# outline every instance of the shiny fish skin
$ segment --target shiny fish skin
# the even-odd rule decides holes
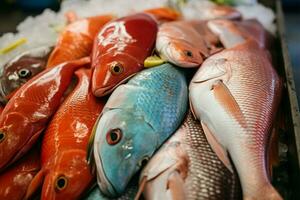
[[[134,174],[141,168],[143,160],[151,157],[153,153],[178,127],[184,118],[187,107],[187,94],[186,81],[183,72],[170,64],[165,64],[160,66],[142,71],[134,77],[126,84],[120,86],[113,92],[103,110],[102,115],[95,127],[94,154],[98,172],[97,174],[98,184],[102,192],[108,196],[117,196],[123,193],[128,183]],[[122,136],[115,145],[109,145],[109,140],[114,130],[119,130],[117,135]]]
[[[167,141],[153,157],[142,171],[140,180],[146,175],[148,180],[144,190],[144,195],[147,200],[160,199],[177,199],[200,200],[241,199],[241,190],[236,173],[231,173],[223,164],[212,150],[206,138],[202,128],[200,122],[194,119],[191,113],[189,113],[180,129]],[[179,187],[175,188],[167,187],[172,184],[172,181],[183,183]],[[179,179],[172,180],[172,177],[179,171]],[[161,166],[167,166],[158,170]],[[184,194],[179,197],[178,193]],[[177,194],[176,196],[172,196],[172,194]]]
[[[281,91],[281,85],[279,77],[271,64],[267,54],[265,50],[260,48],[254,40],[249,40],[244,43],[233,48],[225,50],[212,56],[205,61],[193,78],[190,84],[190,97],[191,105],[196,116],[201,119],[206,136],[210,144],[219,157],[228,168],[230,168],[230,161],[227,154],[229,154],[238,173],[242,187],[244,199],[249,200],[258,199],[267,200],[271,199],[276,200],[282,199],[278,193],[271,184],[267,172],[267,148],[270,136],[272,124],[279,103]]]

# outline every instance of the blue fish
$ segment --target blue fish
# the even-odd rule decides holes
[[[93,145],[94,160],[97,171],[97,178],[100,189],[106,196],[115,197],[123,193],[127,185],[134,174],[142,168],[153,154],[171,134],[173,134],[179,126],[184,118],[187,108],[188,95],[186,78],[183,71],[167,63],[154,68],[147,69],[139,73],[131,79],[125,84],[119,86],[112,94],[106,104],[94,128]]]

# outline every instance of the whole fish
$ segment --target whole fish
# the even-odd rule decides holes
[[[41,198],[45,200],[48,199],[79,199],[92,183],[94,177],[91,173],[90,169],[86,160],[86,153],[88,140],[92,131],[93,126],[104,105],[104,102],[96,99],[92,93],[90,84],[91,74],[91,70],[81,69],[75,72],[79,79],[78,83],[74,90],[66,99],[53,117],[46,131],[42,142],[41,161],[42,169],[33,180],[34,184],[31,184],[28,189],[27,197],[30,197],[39,186],[42,185],[42,189]]]
[[[22,86],[10,100],[4,109],[0,117],[0,171],[15,161],[28,151],[35,142],[41,133],[46,127],[48,121],[53,115],[60,104],[63,96],[72,78],[74,71],[86,64],[91,60],[88,58],[83,58],[83,59],[61,64],[55,68],[49,69],[39,74]]]
[[[230,162],[228,155],[230,156],[237,171],[241,182],[244,199],[282,199],[270,183],[267,171],[267,154],[272,124],[278,105],[280,99],[281,87],[280,80],[276,72],[273,68],[264,49],[261,49],[254,40],[249,40],[244,43],[233,48],[225,50],[212,56],[204,62],[193,78],[190,84],[190,101],[195,115],[200,119],[207,138],[210,144],[218,156],[230,170]]]
[[[94,68],[92,83],[93,92],[95,96],[103,96],[111,92],[118,85],[122,83],[131,77],[139,71],[143,69],[144,60],[152,53],[155,42],[158,26],[154,18],[148,14],[143,13],[139,13],[118,19],[106,24],[95,38],[92,56],[92,68]]]
[[[217,48],[218,38],[211,32],[207,26],[205,21],[195,22],[197,21],[176,21],[162,24],[159,28],[157,36],[156,45],[156,49],[159,53],[162,58],[178,66],[183,67],[198,67],[202,63],[204,59],[210,55],[213,50]]]
[[[266,48],[267,50],[270,46],[272,38],[271,34],[267,32],[261,24],[256,20],[255,19],[239,21],[233,21],[224,19],[221,19],[217,20],[212,20],[208,22],[208,26],[212,32],[214,32],[220,39],[223,45],[227,48],[233,47],[244,42],[248,39],[252,39],[256,41],[259,45],[262,48]]]
[[[95,126],[93,150],[97,169],[97,178],[100,189],[105,195],[113,197],[117,196],[123,193],[130,180],[133,176],[145,163],[152,156],[154,152],[178,127],[183,120],[187,107],[187,94],[186,81],[183,72],[170,64],[165,64],[160,66],[142,71],[131,79],[128,83],[120,86],[113,92],[105,106],[101,116]],[[90,155],[92,151],[90,148]]]
[[[45,69],[46,67],[47,60],[51,51],[52,51],[52,47],[44,46],[46,47],[41,47],[30,50],[25,52],[18,56],[14,58],[3,67],[2,72],[0,78],[0,103],[6,104],[12,94],[16,92],[16,90],[33,77]]]
[[[189,113],[186,118],[184,123],[170,139],[155,153],[141,173],[140,191],[143,191],[144,196],[147,200],[156,199],[182,199],[196,200],[203,199],[207,200],[234,199],[241,199],[241,189],[237,174],[229,171],[218,158],[211,148],[205,137],[203,130],[199,121],[198,121],[193,118],[191,113]]]
[[[54,50],[51,54],[47,64],[47,68],[50,68],[64,62],[78,59],[84,57],[89,56],[92,50],[94,38],[99,31],[105,24],[113,19],[113,15],[99,15],[101,16],[96,16],[80,19],[66,26],[62,33],[60,35],[57,43]]]
[[[40,163],[39,154],[36,148],[33,148],[32,150],[10,168],[2,173],[0,176],[0,199],[5,200],[20,200],[24,199],[26,192],[27,188],[35,175],[39,170],[40,168]]]

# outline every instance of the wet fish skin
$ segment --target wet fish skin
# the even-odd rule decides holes
[[[153,156],[141,173],[140,181],[145,176],[147,180],[143,194],[146,199],[175,199],[202,200],[237,199],[241,199],[241,190],[237,174],[229,171],[218,158],[209,145],[199,121],[194,119],[191,113],[189,113],[181,127],[176,132]],[[180,185],[176,187],[176,183],[177,181]]]
[[[138,13],[117,19],[105,25],[103,28],[95,38],[92,56],[92,68],[94,68],[92,86],[94,95],[99,97],[104,96],[112,92],[115,87],[127,80],[135,74],[143,69],[143,64],[145,59],[152,54],[158,28],[157,22],[155,20],[151,15],[143,13]]]
[[[71,81],[74,71],[90,62],[90,58],[82,58],[84,59],[64,63],[54,68],[46,70],[24,84],[9,101],[0,116],[0,133],[1,137],[0,144],[0,171],[20,158],[23,154],[27,152],[36,141],[40,134],[46,127],[47,123],[59,106],[62,98]]]
[[[193,78],[189,86],[190,94],[190,102],[195,115],[201,120],[206,136],[210,144],[218,156],[226,166],[230,169],[230,162],[227,153],[229,154],[238,172],[242,187],[244,199],[282,199],[270,183],[266,168],[267,162],[266,156],[272,122],[280,99],[281,89],[280,79],[272,66],[264,49],[261,49],[255,41],[251,40],[247,40],[246,42],[233,48],[225,50],[212,56],[204,62]]]
[[[41,160],[42,168],[33,181],[40,183],[41,184],[33,184],[29,186],[27,196],[28,198],[36,190],[37,186],[42,186],[41,198],[45,200],[50,199],[79,199],[83,194],[91,185],[94,179],[94,175],[91,172],[86,159],[87,144],[94,124],[96,121],[104,105],[104,101],[96,99],[92,93],[90,83],[92,73],[90,69],[80,69],[75,72],[79,80],[76,87],[74,89],[65,100],[51,120],[43,138],[41,154]],[[58,186],[58,180],[64,179],[66,182],[64,187]]]
[[[157,148],[177,129],[184,117],[187,107],[187,94],[186,81],[183,72],[170,64],[164,64],[157,67],[148,69],[141,72],[134,77],[126,84],[121,85],[113,92],[103,110],[102,115],[95,126],[94,155],[98,173],[97,174],[98,184],[101,190],[105,195],[114,197],[123,193],[128,183],[133,176],[142,166],[143,162],[149,159]],[[115,145],[110,142],[112,135],[116,135],[121,136]]]
[[[48,46],[42,46],[44,47],[39,47],[25,52],[20,55],[15,57],[11,61],[4,65],[3,70],[0,77],[0,102],[4,105],[6,104],[12,94],[25,83],[39,73],[43,71],[46,67],[47,60],[53,48]]]

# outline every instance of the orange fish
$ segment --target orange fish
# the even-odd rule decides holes
[[[50,56],[47,64],[47,68],[49,68],[66,61],[69,61],[81,58],[90,55],[92,49],[94,38],[99,31],[105,24],[113,19],[113,15],[102,15],[100,16],[90,17],[78,20],[70,24],[64,29],[59,38],[54,50],[53,51]]]
[[[162,22],[167,21],[171,21],[178,20],[181,16],[181,14],[177,11],[171,8],[165,7],[159,7],[161,8],[156,8],[144,10],[143,12],[145,13],[152,14],[158,21]]]
[[[158,26],[156,20],[148,14],[142,13],[131,15],[112,21],[104,26],[95,39],[92,55],[92,68],[94,69],[92,81],[92,89],[95,96],[103,96],[111,92],[118,85],[122,83],[135,74],[143,69],[144,60],[152,53],[155,42]]]
[[[75,61],[64,63],[54,68],[45,71],[37,75],[22,86],[10,100],[4,109],[0,117],[0,171],[19,158],[30,149],[46,126],[48,121],[56,111],[61,102],[63,96],[71,81],[74,71],[86,64],[91,60],[88,57]]]
[[[21,200],[24,198],[28,186],[37,172],[39,171],[40,167],[40,162],[39,155],[37,149],[33,148],[35,149],[31,150],[28,154],[9,169],[0,175],[0,199],[15,200]]]
[[[90,187],[94,177],[90,172],[86,159],[87,144],[94,125],[104,105],[104,101],[99,100],[92,94],[90,85],[91,71],[92,70],[82,69],[76,72],[79,79],[79,82],[71,94],[67,98],[54,116],[45,133],[42,144],[41,159],[42,169],[34,179],[28,190],[27,197],[31,196],[41,184],[42,186],[42,193],[41,197],[43,200],[52,199],[60,199],[64,200],[69,199],[79,199],[84,191]]]

